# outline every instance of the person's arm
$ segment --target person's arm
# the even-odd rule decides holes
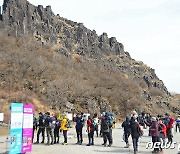
[[[121,126],[122,127],[124,127],[124,121]]]

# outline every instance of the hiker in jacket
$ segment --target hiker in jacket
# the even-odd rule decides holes
[[[81,113],[78,113],[74,121],[76,122],[76,127],[75,125],[77,137],[77,143],[75,144],[82,144],[83,140],[82,132],[84,123],[84,120],[82,116],[81,117]]]
[[[150,127],[150,133],[152,137],[152,141],[154,145],[156,142],[160,142],[159,133],[159,127],[157,119],[154,117],[152,117],[152,125]],[[160,151],[160,147],[158,148],[153,148],[155,149],[151,152],[156,153]]]
[[[107,139],[109,141],[109,145],[107,146],[111,147],[112,143],[110,132],[110,125],[111,125],[109,121],[109,118],[107,114],[106,113],[104,119],[102,119],[101,124],[101,129],[103,136],[104,143],[101,145],[104,145],[106,147],[107,143]]]
[[[60,120],[57,119],[57,117],[55,117],[56,121],[55,122],[54,135],[54,144],[59,143],[59,133],[61,124]],[[57,139],[57,140],[56,141],[56,139]]]
[[[178,129],[180,133],[180,116],[179,114],[176,120],[176,132],[178,132]]]
[[[165,143],[166,133],[166,127],[163,123],[163,121],[164,120],[160,119],[159,120],[158,128],[160,141],[163,146]],[[160,146],[160,151],[163,151],[162,147],[161,149],[162,146]]]
[[[137,117],[133,116],[132,115],[130,122],[130,128],[131,134],[133,145],[134,153],[136,154],[138,150],[138,141],[140,136],[139,131],[139,126],[138,122],[136,122],[135,118]]]
[[[42,112],[39,112],[38,124],[37,125],[38,129],[37,136],[37,142],[36,140],[35,144],[39,144],[39,136],[42,132],[42,142],[40,143],[44,143],[45,137],[45,117]]]
[[[32,142],[33,144],[34,137],[34,133],[36,129],[37,131],[37,124],[38,120],[35,115],[34,113],[33,115],[33,131]]]
[[[172,143],[173,141],[173,135],[172,130],[174,125],[175,119],[171,117],[168,113],[165,114],[166,118],[166,123],[165,123],[167,130],[166,128],[167,132],[166,130],[167,133],[168,143]]]
[[[88,142],[87,146],[94,145],[94,126],[93,121],[89,115],[88,117],[87,124],[87,128],[89,143]]]
[[[65,145],[67,145],[67,132],[68,130],[67,125],[68,121],[66,116],[63,116],[63,120],[62,121],[60,130],[63,131],[64,141],[62,144]]]
[[[122,123],[122,127],[124,128],[124,133],[126,145],[125,148],[128,148],[129,147],[129,143],[128,139],[130,135],[130,118],[131,117],[127,116],[125,121]]]
[[[50,116],[50,112],[47,112],[46,115],[45,123],[47,138],[47,145],[51,145],[49,144],[53,145],[54,141],[53,140],[52,124],[52,120]],[[51,141],[50,143],[50,139],[51,137]]]
[[[96,131],[96,134],[98,138],[98,133],[99,129],[98,126],[99,128],[98,123],[99,125],[99,120],[97,114],[94,114],[93,120],[95,125],[95,130],[93,131]]]

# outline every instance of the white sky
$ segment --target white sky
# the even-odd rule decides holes
[[[165,84],[170,92],[176,92],[180,93],[180,23],[180,0],[29,0],[32,4],[37,5],[44,5],[44,7],[50,4],[55,14],[60,14],[60,16],[67,18],[73,21],[84,23],[86,27],[92,30],[95,29],[99,36],[102,32],[107,32],[109,37],[115,36],[119,42],[124,43],[125,50],[129,52],[132,58],[142,61],[149,66],[155,69],[158,76]],[[1,5],[3,0],[0,0]]]

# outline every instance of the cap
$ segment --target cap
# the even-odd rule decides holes
[[[47,112],[44,114],[49,115],[50,115],[50,112]]]
[[[170,114],[166,113],[165,116],[170,116]]]
[[[156,121],[156,117],[152,117],[152,119],[151,117],[152,121]]]

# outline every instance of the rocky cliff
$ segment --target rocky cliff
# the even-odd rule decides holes
[[[106,32],[102,34],[103,35],[98,36],[95,30],[90,30],[81,23],[74,22],[54,14],[51,9],[51,6],[48,6],[44,9],[42,5],[36,7],[25,0],[4,0],[3,7],[3,12],[0,16],[0,35],[7,35],[18,39],[22,37],[31,36],[38,42],[40,43],[42,47],[51,46],[51,50],[55,51],[55,55],[64,56],[68,59],[75,58],[78,62],[91,64],[95,67],[99,68],[103,67],[105,69],[112,70],[116,72],[121,77],[136,84],[138,87],[138,93],[136,97],[139,97],[145,103],[148,108],[152,107],[154,103],[160,107],[164,106],[164,109],[171,109],[168,106],[169,102],[170,94],[165,86],[155,73],[155,70],[149,67],[142,62],[132,59],[129,53],[124,50],[123,44],[118,42],[116,38],[114,37],[109,38]],[[92,109],[88,108],[94,104],[101,106],[98,102],[100,98],[105,97],[107,102],[105,106],[108,104],[113,111],[111,101],[108,97],[104,96],[103,92],[102,90],[98,97],[90,96],[91,94],[81,101],[80,96],[74,97],[75,101],[80,102],[80,104],[85,101],[87,111]],[[57,102],[61,104],[65,103],[66,108],[72,108],[73,103],[66,96],[63,100],[61,96],[61,102],[59,102],[59,98],[53,99],[49,97],[49,101]],[[125,98],[125,103],[128,103],[129,99],[128,95],[126,100]],[[137,94],[130,91],[129,89],[131,95],[135,95]],[[3,81],[2,73],[0,80]],[[106,80],[103,82],[111,82]],[[26,79],[28,83],[29,79]],[[109,88],[113,90],[113,87]],[[31,90],[34,91],[33,87]],[[119,101],[116,105],[118,106]],[[118,89],[121,91],[123,89]],[[46,94],[48,93],[46,90]],[[81,107],[84,105],[80,105]]]

